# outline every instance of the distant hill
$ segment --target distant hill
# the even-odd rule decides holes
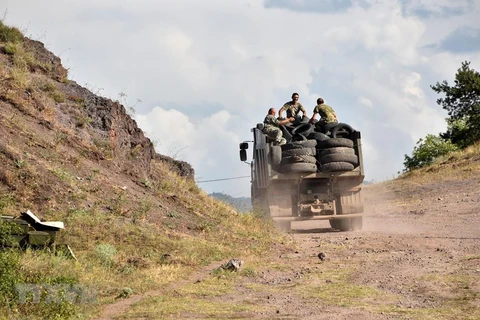
[[[235,208],[238,212],[246,212],[251,210],[252,209],[250,197],[233,197],[227,194],[214,192],[214,193],[209,194],[209,196],[228,204]]]

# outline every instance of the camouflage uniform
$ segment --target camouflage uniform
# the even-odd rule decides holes
[[[282,145],[286,143],[286,139],[282,137],[282,132],[279,127],[280,123],[278,122],[280,122],[275,116],[271,115],[267,115],[264,120],[264,124],[263,133],[269,138],[274,141],[279,145]]]
[[[291,101],[290,101],[286,103],[285,103],[282,108],[286,111],[286,116],[287,118],[294,117],[294,118],[298,115],[299,111],[301,111],[305,114],[305,110],[303,106],[300,102],[297,102],[297,104],[295,104]]]
[[[320,121],[325,124],[327,123],[338,122],[334,111],[333,108],[326,104],[319,104],[314,108],[313,113],[318,113],[321,117],[319,121]]]

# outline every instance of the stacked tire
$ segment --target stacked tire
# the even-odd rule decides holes
[[[317,155],[320,166],[320,172],[350,171],[358,166],[358,158],[354,150],[352,140],[345,138],[332,138],[327,140],[321,141],[317,144]]]
[[[358,159],[353,147],[354,134],[355,130],[347,124],[343,123],[332,123],[322,126],[318,123],[311,124],[308,117],[297,117],[294,122],[280,126],[284,137],[288,143],[284,145],[279,149],[275,150],[272,160],[272,167],[276,171],[284,173],[308,173],[313,172],[314,166],[317,172],[351,171],[358,166]]]
[[[281,151],[280,172],[285,173],[313,173],[317,172],[316,158],[315,157],[316,151],[315,147],[317,144],[317,140],[303,140],[301,141],[291,142],[281,146]]]

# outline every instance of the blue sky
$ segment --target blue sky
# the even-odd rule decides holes
[[[292,92],[299,92],[301,101],[311,115],[317,97],[321,96],[335,109],[340,120],[362,132],[366,179],[380,181],[394,177],[402,168],[404,154],[410,154],[417,140],[430,133],[436,134],[445,130],[446,112],[435,103],[437,96],[429,87],[439,81],[452,80],[462,61],[471,61],[473,69],[480,70],[480,0],[436,1],[428,0],[265,0],[161,0],[100,0],[94,1],[50,0],[46,2],[34,0],[0,0],[0,8],[5,14],[5,23],[19,27],[32,38],[39,40],[62,59],[71,79],[107,97],[118,99],[121,92],[127,95],[126,104],[136,108],[135,118],[142,129],[155,142],[157,151],[190,162],[196,170],[198,180],[205,180],[250,175],[250,167],[238,160],[238,143],[252,138],[250,128],[262,121],[269,107],[280,108],[290,97]],[[223,192],[236,196],[249,195],[249,178],[199,185],[207,192]]]

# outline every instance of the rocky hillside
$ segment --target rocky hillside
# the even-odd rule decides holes
[[[78,264],[38,251],[27,251],[19,255],[17,250],[0,252],[0,313],[9,319],[44,318],[89,318],[100,310],[102,304],[110,302],[125,291],[141,292],[183,277],[193,268],[234,255],[255,255],[264,253],[276,237],[271,228],[259,219],[250,215],[236,215],[232,208],[209,197],[196,186],[193,180],[195,170],[188,164],[156,153],[153,145],[119,102],[96,95],[68,78],[68,73],[60,59],[46,49],[42,43],[24,37],[18,29],[0,24],[0,215],[17,215],[28,209],[43,219],[64,221],[66,228],[60,234],[58,242],[68,243],[77,255]],[[19,304],[14,286],[19,283],[67,283],[95,287],[95,307],[64,301],[60,304],[28,303]]]
[[[68,201],[70,205],[81,207],[91,205],[92,199],[72,199],[71,180],[86,181],[99,180],[102,176],[109,180],[109,184],[102,186],[102,190],[121,187],[131,182],[144,187],[156,180],[154,166],[159,163],[163,163],[183,177],[193,178],[194,170],[189,164],[156,153],[152,144],[119,102],[95,95],[87,89],[68,79],[67,71],[62,65],[60,59],[46,49],[42,43],[22,37],[18,34],[10,41],[6,41],[5,34],[0,45],[0,75],[2,83],[0,90],[0,160],[2,165],[0,171],[1,192],[10,192],[20,208],[27,208],[40,213]]]

